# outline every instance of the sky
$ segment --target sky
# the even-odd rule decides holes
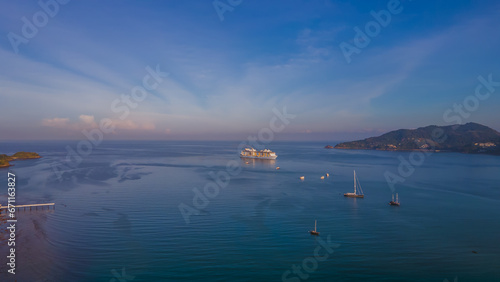
[[[238,0],[194,1],[87,1],[69,0],[13,1],[0,0],[0,140],[86,139],[84,132],[101,129],[102,123],[111,124],[114,129],[103,133],[106,139],[161,140],[241,140],[265,131],[276,118],[276,111],[295,116],[272,135],[275,140],[348,140],[377,136],[395,129],[477,122],[500,131],[499,107],[500,100],[500,70],[500,3],[496,1],[344,1],[322,0],[260,1]],[[488,88],[477,77],[492,81]],[[480,100],[475,92],[478,87],[482,95]]]

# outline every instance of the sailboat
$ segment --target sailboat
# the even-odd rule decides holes
[[[354,192],[352,193],[344,193],[345,198],[346,197],[363,198],[364,198],[364,195],[360,184],[359,181],[356,176],[356,172],[354,170]]]
[[[310,231],[309,231],[311,235],[315,235],[318,236],[319,234],[320,233],[315,230],[317,230],[316,227],[316,219],[315,222],[315,229]]]
[[[388,205],[399,206],[400,206],[400,203],[398,197],[398,193],[396,193],[396,201],[394,201],[394,194],[392,194],[392,201],[388,203],[390,204]]]

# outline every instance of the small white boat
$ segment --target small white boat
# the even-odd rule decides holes
[[[398,197],[398,193],[396,193],[396,200],[394,200],[394,194],[392,194],[392,201],[388,203],[390,204],[388,205],[396,206],[400,206],[400,203]]]
[[[309,231],[311,235],[315,235],[317,236],[321,233],[317,232],[316,225],[317,221],[315,219],[315,226],[314,230]]]

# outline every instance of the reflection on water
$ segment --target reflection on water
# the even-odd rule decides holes
[[[138,281],[279,281],[283,272],[312,255],[318,243],[308,232],[316,219],[322,234],[329,234],[340,247],[310,275],[310,281],[385,281],[390,278],[399,281],[441,281],[446,277],[458,277],[462,282],[480,277],[485,281],[500,280],[500,246],[498,242],[500,210],[496,208],[500,203],[500,175],[494,173],[500,165],[500,159],[493,156],[434,154],[402,185],[397,187],[399,196],[405,200],[400,208],[387,206],[392,194],[385,181],[384,171],[397,169],[399,152],[325,150],[320,143],[275,143],[272,148],[279,156],[277,160],[240,159],[241,173],[232,176],[227,187],[221,188],[218,194],[186,224],[179,210],[180,202],[193,207],[194,188],[201,190],[211,180],[210,173],[224,170],[228,161],[238,159],[237,142],[109,142],[99,147],[76,168],[65,172],[60,183],[52,173],[50,162],[64,159],[64,142],[32,143],[32,151],[44,152],[42,159],[19,162],[12,169],[19,178],[18,201],[25,203],[56,202],[56,209],[19,212],[18,247],[19,264],[17,281],[109,281],[124,270]],[[343,193],[352,191],[352,169],[364,176],[362,180],[365,198],[345,198]],[[1,232],[0,263],[5,266],[5,213],[0,216]],[[0,183],[6,183],[5,173],[0,169]],[[20,151],[17,144],[11,143],[9,151]],[[7,197],[0,192],[0,202],[5,203]],[[0,282],[10,278],[3,271]],[[330,178],[319,178],[329,172]]]
[[[241,164],[243,167],[248,166],[255,168],[257,167],[270,168],[275,168],[276,166],[276,160],[259,159],[247,158],[241,158]]]

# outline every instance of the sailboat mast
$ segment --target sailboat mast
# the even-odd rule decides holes
[[[398,197],[398,193],[396,193],[396,202],[399,202]]]
[[[317,221],[315,219],[315,233],[316,231],[316,223]]]
[[[356,174],[354,170],[354,194],[356,194]]]

